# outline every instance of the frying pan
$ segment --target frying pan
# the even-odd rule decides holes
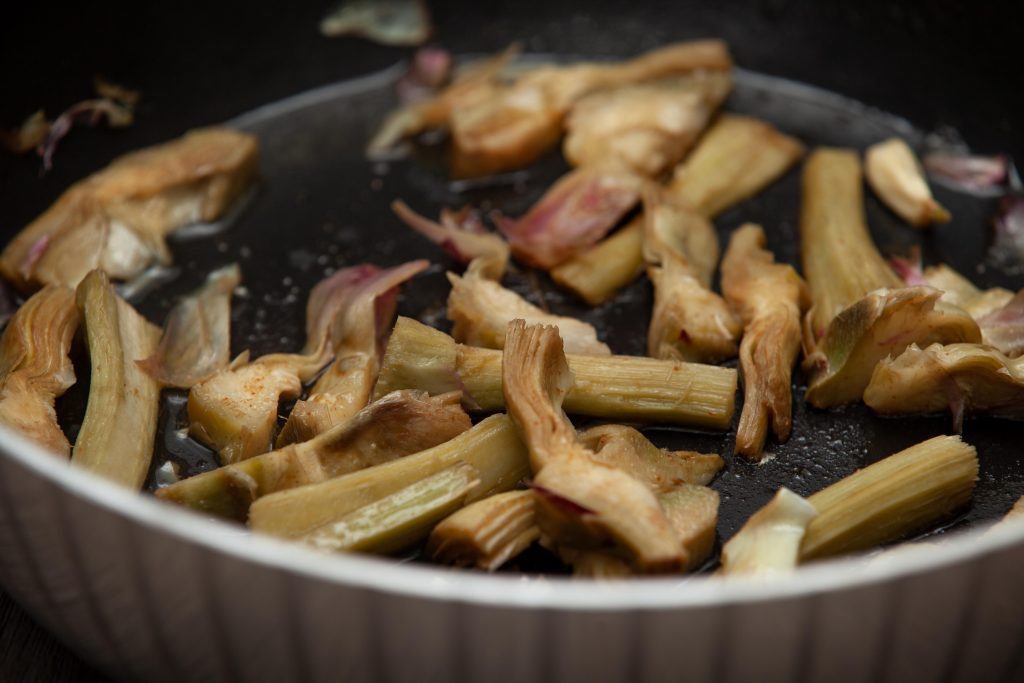
[[[1022,557],[1020,529],[982,539],[957,539],[877,565],[828,563],[771,586],[642,581],[628,586],[563,585],[556,577],[520,582],[387,564],[361,558],[326,559],[138,501],[47,460],[4,433],[0,509],[3,584],[43,623],[89,659],[119,677],[204,678],[351,677],[478,676],[488,673],[653,678],[682,667],[696,678],[742,679],[755,671],[767,678],[832,677],[866,680],[909,673],[973,680],[1017,677],[1024,623],[1011,607],[1021,594],[1013,579]],[[729,107],[763,115],[810,142],[862,146],[896,130],[919,144],[925,132],[951,126],[978,150],[1021,153],[1024,137],[1011,116],[1022,96],[1000,73],[1000,50],[961,52],[982,30],[993,47],[1014,18],[998,7],[979,17],[954,6],[858,8],[747,2],[718,7],[648,6],[622,15],[622,8],[595,4],[584,15],[552,4],[484,8],[444,4],[434,9],[439,38],[456,53],[486,52],[519,37],[530,51],[593,56],[631,54],[671,40],[711,35],[727,38],[740,65],[825,86],[899,114],[918,126],[834,96],[746,73]],[[40,179],[36,160],[3,158],[0,168],[6,202],[0,209],[6,240],[71,183],[121,153],[325,83],[385,69],[405,53],[353,40],[327,41],[314,34],[321,7],[290,11],[220,6],[176,9],[173,17],[149,6],[102,17],[71,7],[57,24],[20,6],[17,34],[2,42],[7,64],[28,52],[28,36],[46,35],[52,48],[29,68],[10,73],[1,119],[15,122],[43,103],[53,112],[85,96],[96,72],[146,90],[137,125],[125,132],[76,131],[62,145],[53,171]],[[174,245],[181,276],[138,303],[143,312],[158,320],[176,295],[194,286],[211,266],[240,257],[249,295],[235,304],[235,341],[256,354],[301,345],[301,299],[326,268],[368,259],[388,264],[427,253],[447,266],[431,248],[409,237],[383,207],[396,195],[429,212],[442,204],[489,200],[515,215],[563,168],[553,155],[533,170],[525,191],[504,187],[455,195],[428,149],[414,163],[372,168],[358,154],[375,117],[387,107],[392,72],[330,88],[239,119],[262,135],[264,184],[229,233]],[[726,539],[781,484],[807,494],[863,465],[950,427],[946,419],[880,420],[858,406],[830,412],[808,411],[797,395],[794,436],[769,466],[755,467],[734,459],[716,485],[723,497],[719,536]],[[978,418],[966,422],[964,436],[982,455],[982,479],[973,505],[951,528],[964,528],[999,516],[1024,489],[1024,468],[1014,443],[1020,425]],[[1020,279],[999,270],[973,271],[985,259],[990,205],[940,190],[938,198],[953,210],[957,222],[923,239],[925,258],[946,261],[984,285],[1021,286]],[[615,351],[641,353],[650,293],[644,282],[632,286],[621,303],[590,312],[540,283],[551,308],[600,320]],[[716,221],[723,234],[746,219],[763,222],[780,258],[795,263],[796,175],[791,174],[762,196]],[[194,472],[211,465],[207,454],[170,438],[182,419],[171,396],[161,417],[162,454]],[[869,221],[882,251],[899,254],[920,240],[869,198]],[[404,314],[434,313],[446,290],[438,268],[403,297]],[[652,429],[661,445],[731,453],[730,436]],[[73,439],[85,378],[59,407]],[[524,275],[511,284],[533,298],[537,292]]]

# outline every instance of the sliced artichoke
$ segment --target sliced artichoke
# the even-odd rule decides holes
[[[75,286],[93,269],[101,269],[112,279],[130,279],[154,262],[168,263],[171,257],[164,238],[174,230],[190,223],[216,220],[253,180],[257,165],[257,142],[253,135],[224,128],[208,128],[191,131],[179,139],[122,156],[104,169],[73,185],[43,214],[19,233],[0,254],[0,272],[22,289],[29,290],[51,282]]]
[[[764,248],[765,236],[759,225],[747,224],[734,231],[722,264],[722,287],[725,298],[743,321],[744,331],[739,351],[744,393],[744,402],[736,439],[736,451],[752,459],[760,459],[766,438],[769,419],[776,437],[781,443],[788,439],[792,425],[791,402],[791,372],[801,347],[801,316],[809,305],[809,294],[805,283],[790,265],[776,263],[771,253]]]
[[[892,138],[868,148],[865,154],[865,173],[868,182],[881,200],[907,223],[915,227],[924,227],[932,223],[945,223],[951,219],[951,214],[934,200],[920,164],[908,144],[900,138]]]
[[[157,491],[158,497],[210,514],[245,521],[252,501],[275,492],[323,481],[427,449],[450,440],[471,426],[469,418],[460,406],[458,393],[429,397],[421,392],[397,391],[375,401],[345,422],[308,441],[291,445],[179,481]]]
[[[540,533],[535,521],[535,505],[533,492],[529,490],[518,490],[497,494],[468,505],[449,516],[437,525],[431,533],[426,551],[434,560],[459,566],[475,566],[488,571],[493,571],[523,551],[539,538]]]
[[[647,192],[644,198],[645,231],[643,247],[644,257],[648,264],[648,275],[654,286],[654,307],[648,332],[648,355],[658,358],[699,362],[714,362],[731,358],[737,351],[736,343],[742,328],[723,298],[710,290],[711,279],[719,254],[718,240],[713,228],[707,220],[684,206],[667,200],[657,192]]]
[[[140,362],[140,367],[165,387],[188,389],[226,367],[230,360],[230,308],[231,296],[241,280],[241,271],[236,263],[212,272],[202,287],[176,304],[169,313],[156,353]]]
[[[556,326],[565,341],[567,351],[576,354],[603,356],[612,355],[609,347],[598,339],[596,329],[590,324],[571,317],[551,314],[530,303],[516,293],[493,281],[469,272],[461,277],[449,272],[448,279],[452,286],[448,301],[448,317],[453,322],[452,335],[457,341],[473,346],[502,349],[509,321],[522,318],[532,324],[547,324]]]
[[[804,331],[805,367],[811,377],[806,399],[817,407],[828,407],[859,400],[878,361],[912,344],[979,342],[982,334],[974,320],[963,310],[937,301],[942,293],[929,287],[907,287],[879,255],[865,224],[859,159],[853,151],[823,148],[812,153],[804,167],[800,228],[802,258],[813,305],[806,318]]]
[[[160,329],[148,322],[127,303],[116,295],[106,275],[102,271],[96,270],[89,273],[78,286],[76,299],[85,329],[91,369],[89,396],[85,414],[73,451],[72,463],[113,481],[140,490],[147,476],[152,457],[159,409],[160,384],[138,366],[137,361],[152,356],[159,342]]]
[[[513,255],[528,265],[543,269],[549,269],[585,251],[605,235],[640,201],[641,191],[648,181],[619,165],[602,165],[577,169],[561,177],[526,214],[518,219],[511,219],[501,215],[496,216],[496,223],[509,242]]]
[[[966,312],[954,307],[936,305],[942,292],[926,287],[910,287],[896,290],[880,290],[871,293],[838,314],[829,327],[828,333],[817,347],[805,339],[806,348],[815,349],[805,359],[805,368],[812,377],[805,397],[812,405],[821,408],[839,405],[860,400],[878,363],[890,355],[896,355],[912,344],[925,345],[933,343],[981,342],[981,334],[977,324]]]
[[[571,413],[621,421],[665,422],[722,430],[729,428],[734,410],[737,378],[735,369],[631,356],[588,356],[571,354],[567,359],[577,380],[566,397],[565,407]],[[494,411],[504,409],[505,403],[502,382],[502,351],[458,345],[450,336],[414,320],[400,316],[391,336],[374,393],[378,397],[396,389],[415,388],[434,394],[462,390],[464,403],[470,411]]]
[[[481,482],[474,467],[464,462],[458,462],[410,484],[367,505],[313,530],[297,539],[319,550],[333,551],[389,553],[406,548],[420,541],[429,534],[432,526],[463,505],[466,498]]]
[[[808,526],[818,513],[811,503],[783,486],[769,503],[752,515],[740,530],[723,546],[720,572],[724,575],[784,573],[793,570],[798,562],[801,544]]]
[[[58,424],[54,403],[77,380],[68,354],[79,323],[79,312],[76,306],[74,289],[58,285],[48,285],[28,299],[8,322],[0,342],[0,423],[17,431],[50,451],[65,457],[70,455],[70,444]]]
[[[656,178],[679,163],[692,146],[720,104],[731,90],[731,79],[727,71],[700,72],[689,77],[668,79],[598,91],[582,98],[572,107],[565,124],[567,133],[563,147],[564,156],[574,166],[610,162],[621,163],[640,175]]]
[[[329,341],[334,360],[317,380],[306,399],[296,403],[277,440],[278,447],[312,438],[347,420],[368,403],[380,368],[381,358],[395,312],[398,287],[430,265],[423,259],[386,269],[367,264],[345,268],[316,287],[311,295],[311,309],[322,307],[329,310]]]
[[[304,382],[310,381],[334,356],[334,349],[344,326],[339,319],[349,303],[352,269],[344,269],[318,284],[311,292],[307,306],[306,344],[301,354],[269,354],[250,362],[246,351],[228,367],[192,387],[189,394],[188,408],[191,434],[218,452],[223,464],[232,464],[270,450],[280,401],[284,398],[298,398]],[[376,334],[371,333],[371,344],[379,343]],[[357,404],[349,415],[359,410],[366,402]]]
[[[249,523],[254,530],[282,537],[299,537],[461,461],[473,466],[481,482],[471,490],[465,500],[467,504],[494,494],[514,489],[529,472],[528,455],[511,422],[505,415],[493,415],[448,441],[423,451],[318,483],[277,492],[257,499],[250,508]]]
[[[864,393],[864,402],[877,412],[889,415],[900,415],[952,411],[957,432],[965,414],[980,413],[1013,418],[1024,418],[1024,356],[1012,360],[996,349],[978,344],[933,344],[924,348],[912,344],[898,355],[884,359],[878,364]]]
[[[767,123],[751,117],[723,114],[703,136],[691,155],[676,169],[668,190],[671,196],[706,218],[712,218],[727,208],[756,194],[783,175],[804,153],[804,147],[799,141],[780,132]]]
[[[724,465],[724,460],[718,454],[706,454],[690,451],[671,451],[657,447],[635,428],[619,425],[603,425],[588,429],[579,435],[580,442],[589,450],[596,461],[623,470],[641,481],[658,494],[666,493],[685,485],[705,485],[711,482]]]
[[[557,544],[586,549],[616,548],[637,570],[659,572],[680,570],[687,562],[687,557],[656,497],[642,482],[623,471],[600,463],[577,439],[575,431],[562,410],[562,403],[573,381],[556,328],[544,326],[527,326],[521,319],[510,324],[502,367],[504,392],[509,413],[529,451],[534,476],[531,486],[537,494],[537,523],[542,533]]]
[[[733,65],[726,46],[722,41],[706,40],[669,45],[620,63],[578,63],[565,66],[543,66],[523,72],[513,83],[496,86],[488,95],[449,111],[452,136],[452,168],[454,175],[462,177],[488,175],[528,165],[554,146],[562,136],[564,117],[576,101],[592,92],[704,70],[728,70]]]

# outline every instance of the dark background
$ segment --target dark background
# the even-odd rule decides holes
[[[728,40],[739,66],[823,86],[907,118],[926,131],[950,125],[978,152],[1007,152],[1024,159],[1024,82],[1020,38],[1024,2],[835,3],[784,0],[639,3],[610,2],[564,3],[521,0],[517,2],[431,2],[436,28],[435,39],[455,52],[490,52],[516,39],[529,51],[626,56],[673,40],[714,36]],[[316,29],[327,3],[208,2],[79,4],[7,3],[0,26],[0,125],[12,128],[41,106],[52,117],[71,104],[92,95],[92,79],[96,73],[144,92],[134,126],[126,130],[76,130],[60,146],[53,171],[40,178],[38,158],[0,153],[0,232],[6,241],[74,181],[125,151],[174,137],[192,127],[222,121],[254,107],[317,86],[387,67],[408,54],[408,50],[382,47],[357,39],[326,39]],[[0,594],[0,680],[92,680],[99,677],[37,629],[11,601]]]

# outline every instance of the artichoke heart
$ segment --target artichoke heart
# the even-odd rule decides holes
[[[534,473],[532,487],[537,494],[537,523],[543,535],[557,546],[566,545],[583,549],[613,549],[638,570],[652,572],[677,571],[687,565],[686,551],[674,534],[670,523],[653,492],[642,482],[624,471],[599,462],[579,440],[561,405],[573,381],[556,328],[548,326],[528,326],[520,319],[510,325],[502,364],[503,386],[509,413],[529,451],[531,467]]]
[[[74,291],[66,286],[49,285],[28,299],[9,321],[0,340],[0,423],[13,429],[47,449],[65,457],[70,455],[70,444],[58,424],[54,406],[55,400],[77,380],[68,354],[79,320]]]
[[[801,315],[809,307],[809,294],[805,283],[790,265],[775,263],[773,255],[764,248],[765,236],[760,226],[746,224],[734,232],[722,264],[722,286],[725,297],[745,325],[739,352],[744,392],[744,403],[736,438],[736,451],[752,459],[759,459],[766,439],[769,418],[776,436],[781,443],[788,439],[792,425],[791,373],[801,346]]]
[[[976,322],[962,310],[939,303],[941,292],[928,287],[909,287],[896,290],[879,290],[869,294],[837,315],[829,327],[824,339],[816,347],[810,332],[805,332],[805,343],[812,351],[804,363],[811,376],[806,398],[813,406],[821,408],[859,401],[871,379],[875,366],[887,356],[897,354],[911,344],[925,345],[934,343],[981,342],[981,333]]]
[[[898,415],[952,411],[958,430],[964,414],[979,413],[1020,419],[1024,417],[1024,356],[1012,360],[996,349],[980,344],[961,343],[947,345],[935,344],[922,348],[913,344],[900,354],[886,359],[878,364],[864,393],[864,402],[877,412],[889,415]]]
[[[702,362],[715,362],[733,357],[737,350],[737,340],[742,328],[724,300],[709,288],[719,253],[718,239],[709,221],[680,204],[668,200],[659,193],[651,191],[644,195],[645,227],[643,249],[655,295],[654,307],[648,332],[648,355],[658,358]]]
[[[75,286],[93,269],[103,270],[111,279],[130,279],[154,262],[170,263],[170,253],[165,242],[166,235],[187,224],[218,219],[255,178],[258,151],[255,136],[224,128],[208,128],[191,131],[177,140],[124,155],[102,170],[73,185],[50,208],[19,233],[0,254],[0,272],[21,289],[30,290],[51,282]]]

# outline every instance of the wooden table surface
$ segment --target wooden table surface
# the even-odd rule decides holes
[[[39,626],[4,592],[0,591],[0,681],[40,681],[53,682],[72,681],[86,683],[101,683],[109,680],[86,663]]]

